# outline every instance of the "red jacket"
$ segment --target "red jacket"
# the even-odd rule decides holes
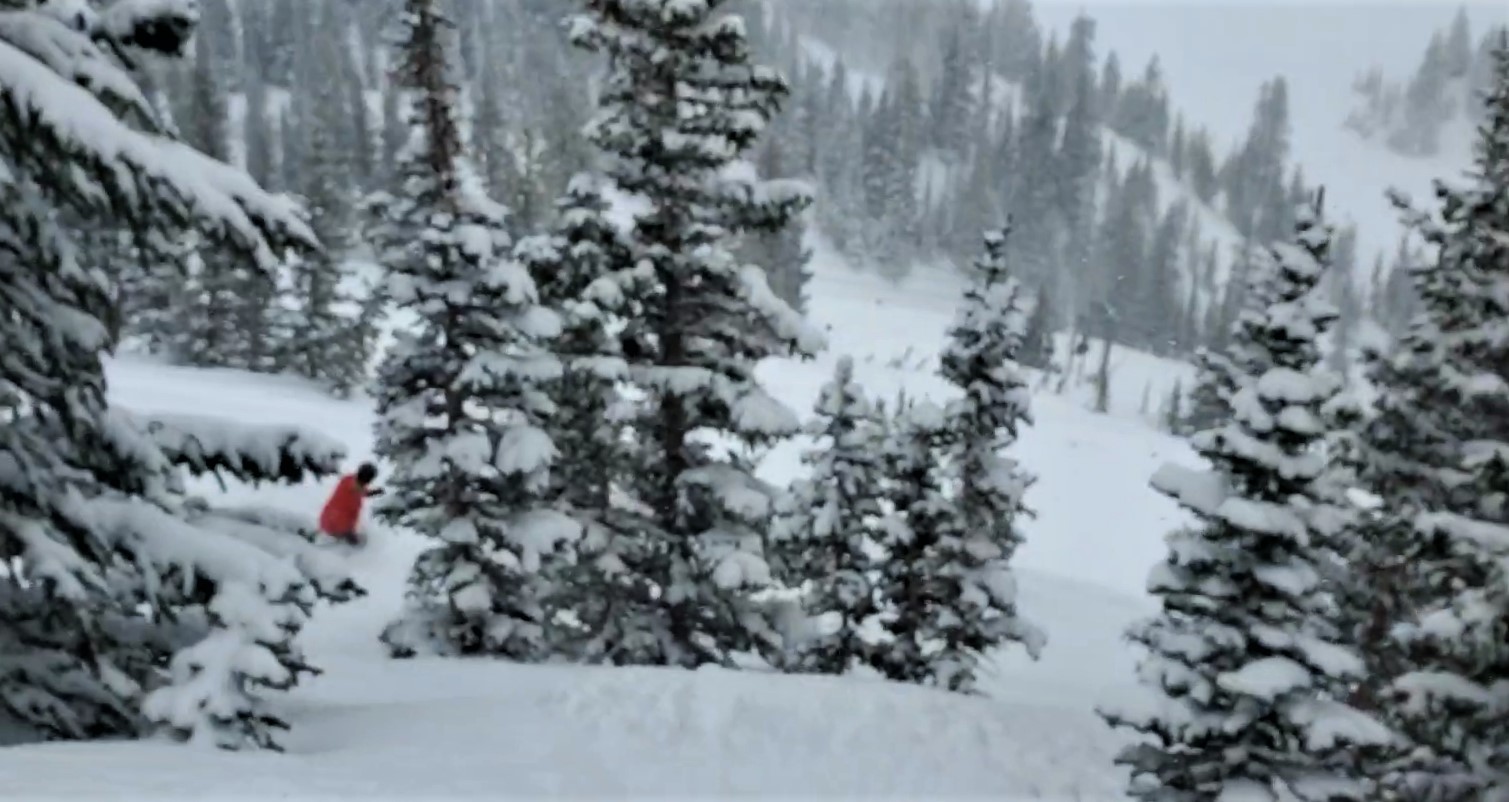
[[[355,475],[346,475],[341,478],[320,515],[320,528],[325,533],[338,538],[353,539],[359,522],[366,494],[364,490],[358,486]]]

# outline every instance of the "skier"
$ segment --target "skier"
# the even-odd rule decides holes
[[[349,474],[342,477],[323,509],[320,518],[320,529],[329,536],[352,545],[361,545],[365,539],[357,532],[365,498],[382,495],[383,489],[370,487],[377,477],[377,469],[372,463],[363,463],[354,474]]]

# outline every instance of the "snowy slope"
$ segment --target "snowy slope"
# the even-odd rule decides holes
[[[1393,79],[1406,78],[1417,66],[1432,31],[1447,26],[1459,5],[1467,9],[1476,40],[1489,26],[1509,23],[1509,4],[1487,0],[1444,2],[1433,0],[1270,0],[1261,3],[1242,0],[1040,0],[1033,5],[1044,27],[1065,36],[1073,19],[1083,11],[1097,21],[1097,48],[1117,51],[1124,67],[1138,69],[1156,54],[1160,61],[1173,104],[1193,121],[1211,129],[1218,154],[1224,154],[1247,134],[1261,83],[1282,74],[1290,88],[1294,157],[1311,184],[1324,185],[1336,222],[1356,222],[1359,232],[1359,269],[1371,271],[1374,252],[1392,253],[1401,232],[1394,211],[1384,195],[1393,186],[1424,199],[1435,177],[1455,178],[1469,165],[1471,132],[1465,124],[1442,133],[1442,154],[1430,159],[1404,158],[1345,129],[1342,123],[1354,106],[1351,83],[1358,74],[1376,65]]]
[[[1152,609],[1141,591],[1148,566],[1162,555],[1162,536],[1182,514],[1147,487],[1148,476],[1164,459],[1191,460],[1182,444],[1149,429],[1125,401],[1109,417],[1089,414],[1084,391],[1038,394],[1037,421],[1018,452],[1040,479],[1028,496],[1039,517],[1027,524],[1029,543],[1020,556],[1023,608],[1050,632],[1050,645],[1041,663],[1011,651],[994,660],[982,683],[992,699],[971,699],[864,679],[802,678],[750,673],[521,667],[491,662],[386,660],[375,636],[400,605],[405,572],[421,545],[408,535],[379,530],[368,550],[354,556],[358,574],[373,595],[357,603],[319,612],[303,636],[311,658],[328,672],[287,699],[293,730],[287,755],[194,754],[164,744],[64,744],[0,750],[0,784],[9,799],[67,796],[121,799],[212,797],[350,798],[476,795],[678,795],[755,793],[768,796],[971,796],[1010,799],[1117,801],[1124,777],[1110,762],[1120,742],[1092,712],[1096,702],[1133,695],[1133,656],[1120,637],[1126,625]],[[943,397],[932,357],[953,314],[950,293],[935,283],[899,286],[848,269],[819,243],[820,263],[814,290],[814,318],[831,325],[832,351],[811,364],[767,364],[765,373],[778,395],[802,410],[809,406],[840,353],[853,353],[872,393]],[[369,457],[372,412],[367,402],[336,402],[298,381],[117,360],[108,368],[114,402],[144,412],[207,412],[255,423],[300,422],[348,444],[353,463]],[[329,486],[230,490],[313,518]],[[1118,365],[1116,399],[1136,398],[1141,383],[1174,371],[1170,364],[1128,352]],[[770,454],[763,471],[784,480],[798,467],[796,447]]]
[[[1117,799],[1118,777],[1104,768],[1113,744],[1101,726],[1068,727],[1057,709],[957,698],[918,689],[822,678],[778,678],[718,671],[680,672],[567,668],[543,669],[457,661],[446,663],[354,663],[331,670],[341,676],[303,695],[288,755],[184,754],[181,748],[154,744],[48,746],[0,756],[0,778],[10,800],[52,797],[148,800],[202,798],[313,799],[563,797],[723,797],[756,793],[761,797],[930,798],[953,797],[1110,802]]]
[[[1042,27],[1064,39],[1073,20],[1083,12],[1097,21],[1097,55],[1116,50],[1124,70],[1136,74],[1150,58],[1158,57],[1174,108],[1211,132],[1218,159],[1246,137],[1261,84],[1281,74],[1289,80],[1293,162],[1301,166],[1309,184],[1326,187],[1328,211],[1338,225],[1355,224],[1358,230],[1357,282],[1370,280],[1376,253],[1391,256],[1403,231],[1386,193],[1393,187],[1424,201],[1436,178],[1456,178],[1470,161],[1471,126],[1459,120],[1443,129],[1441,153],[1431,158],[1405,158],[1344,128],[1343,122],[1355,105],[1351,84],[1358,74],[1377,65],[1392,79],[1405,79],[1416,67],[1432,32],[1447,25],[1458,7],[1466,7],[1476,39],[1491,26],[1509,24],[1509,4],[1488,0],[1446,3],[1435,0],[1105,0],[1039,0],[1032,5]],[[1162,211],[1180,199],[1188,203],[1200,225],[1202,244],[1214,241],[1222,254],[1217,280],[1223,283],[1242,240],[1219,209],[1202,204],[1189,186],[1175,178],[1166,160],[1153,159]],[[1123,170],[1146,154],[1134,144],[1105,130],[1101,131]],[[801,41],[809,57],[825,67],[835,60],[830,44],[805,35]],[[992,98],[1021,112],[1019,87],[997,78]],[[929,162],[918,183],[940,192],[947,169]],[[882,87],[884,77],[851,68],[852,87]],[[1201,309],[1211,301],[1201,293]]]
[[[1192,186],[1175,175],[1167,160],[1150,154],[1139,145],[1103,126],[1098,132],[1106,148],[1122,170],[1144,161],[1152,165],[1160,216],[1177,203],[1184,203],[1199,226],[1201,252],[1210,244],[1215,244],[1221,256],[1214,278],[1217,289],[1222,287],[1228,278],[1231,266],[1243,246],[1243,238],[1219,209],[1203,202]],[[924,198],[929,203],[937,203],[945,196],[947,187],[961,180],[960,166],[941,158],[935,153],[925,153],[916,179],[919,198],[930,191],[932,195]],[[1000,75],[992,75],[988,95],[996,107],[1011,114],[1020,123],[1027,110],[1021,85]],[[814,37],[800,36],[805,55],[823,69],[831,72],[837,56],[830,45]],[[884,87],[884,76],[851,67],[848,71],[851,89],[856,96],[866,88],[876,92]],[[929,303],[941,292],[953,295],[946,276],[938,279],[938,289],[920,284],[916,289]],[[1186,297],[1191,283],[1198,283],[1193,266],[1181,264],[1178,298]],[[1198,311],[1202,316],[1211,303],[1219,301],[1201,288],[1197,291]],[[932,270],[921,270],[932,279],[948,272],[931,265]]]

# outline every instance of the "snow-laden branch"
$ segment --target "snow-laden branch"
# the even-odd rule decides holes
[[[54,188],[60,199],[85,213],[108,207],[117,214],[181,225],[191,224],[225,238],[254,255],[264,266],[276,263],[272,244],[294,243],[312,246],[317,242],[293,200],[266,192],[243,172],[204,155],[179,142],[132,127],[118,115],[127,108],[145,111],[139,91],[127,90],[130,78],[83,35],[52,16],[28,11],[0,12],[0,139],[12,168],[28,174],[34,166],[66,162],[77,167],[57,174],[65,179]]]
[[[280,482],[295,483],[336,473],[346,454],[344,444],[298,427],[234,424],[214,418],[182,414],[170,415],[135,416],[139,427],[159,447],[170,462],[195,476],[214,475],[218,477],[229,476],[243,482]]]

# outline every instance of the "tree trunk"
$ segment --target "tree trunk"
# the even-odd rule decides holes
[[[1109,411],[1110,395],[1110,359],[1112,348],[1112,340],[1108,335],[1103,341],[1103,346],[1099,365],[1096,377],[1096,389],[1095,412],[1104,414]]]

